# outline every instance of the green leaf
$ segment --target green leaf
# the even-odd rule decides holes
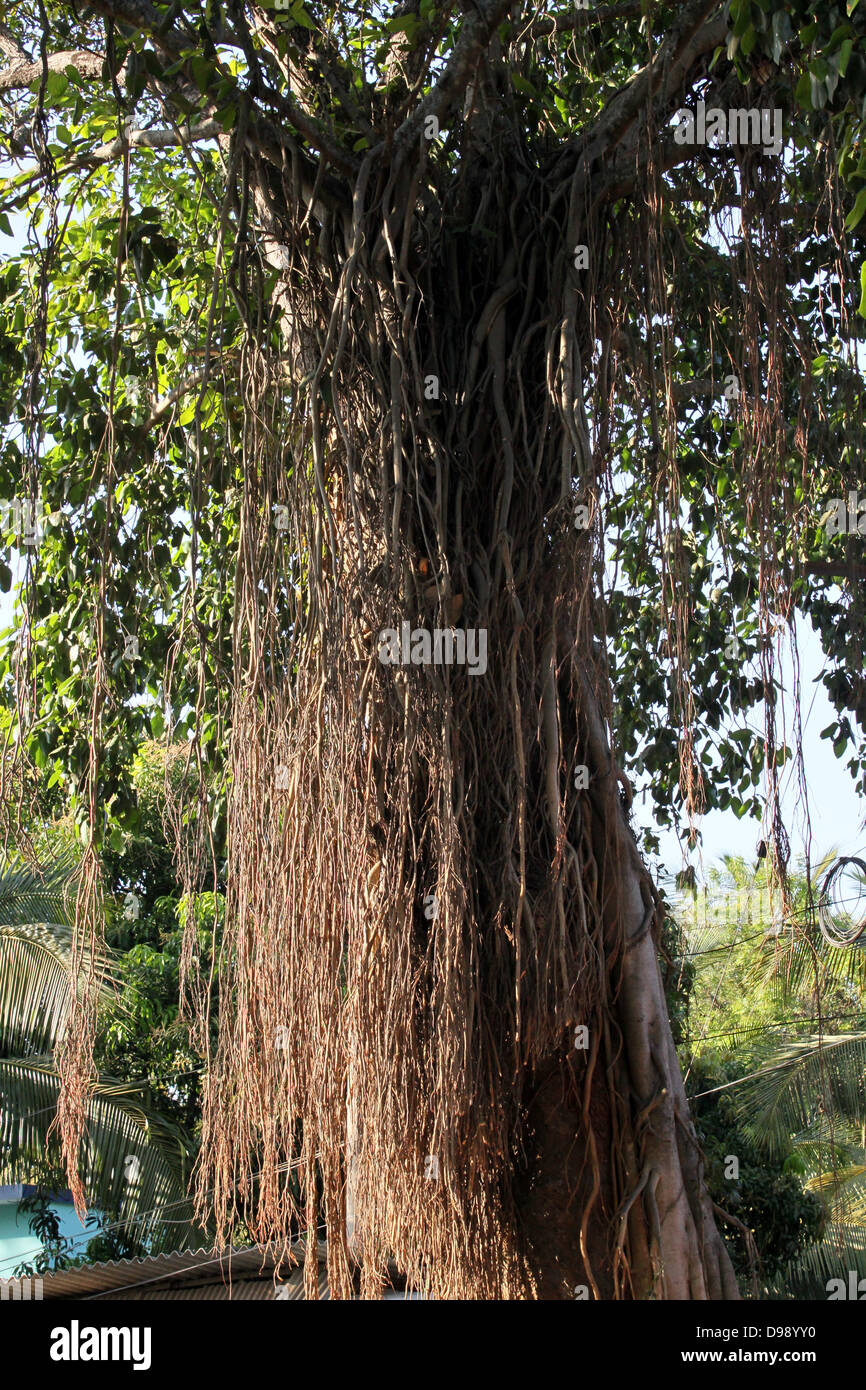
[[[845,227],[849,231],[856,227],[866,212],[866,185],[859,190],[852,209],[845,221]]]
[[[537,96],[538,94],[534,86],[524,77],[518,73],[512,73],[511,76],[512,85],[515,90],[529,96]]]
[[[844,77],[853,49],[853,40],[849,39],[845,39],[840,48],[839,54],[838,69],[840,76]]]
[[[63,96],[69,90],[69,80],[63,73],[55,72],[49,72],[46,82],[46,96],[51,99],[57,99]]]
[[[301,27],[311,31],[315,31],[316,25],[302,4],[296,3],[291,6],[290,13],[295,22]]]
[[[812,91],[811,78],[809,72],[804,72],[799,79],[795,88],[795,98],[799,106],[804,109],[810,108],[812,104]]]
[[[404,32],[410,40],[413,40],[420,26],[417,16],[411,14],[404,16],[399,16],[389,20],[386,24],[385,28],[388,33],[393,34]]]
[[[866,318],[866,260],[861,267],[860,277],[861,295],[857,311],[860,316]]]
[[[194,80],[200,92],[204,94],[208,92],[216,75],[216,68],[212,62],[200,56],[194,56],[191,61],[190,66]]]

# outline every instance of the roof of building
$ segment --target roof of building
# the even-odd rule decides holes
[[[42,1300],[248,1300],[304,1299],[303,1266],[298,1264],[289,1272],[284,1264],[280,1278],[275,1281],[274,1271],[279,1259],[260,1245],[241,1249],[182,1251],[138,1258],[99,1263],[45,1273],[42,1277]],[[327,1299],[329,1295],[324,1263],[324,1247],[320,1245],[318,1291],[319,1299]],[[296,1251],[296,1257],[303,1257],[302,1247]]]

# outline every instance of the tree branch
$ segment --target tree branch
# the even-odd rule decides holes
[[[467,20],[457,40],[453,52],[436,84],[398,129],[393,142],[395,171],[411,146],[420,139],[423,126],[429,115],[443,122],[447,112],[462,97],[477,62],[498,25],[506,16],[510,7],[510,0],[477,0],[474,17]]]
[[[205,376],[205,368],[201,367],[189,374],[179,385],[166,395],[155,402],[144,426],[144,432],[148,432],[155,427],[183,396],[187,394],[201,384]]]
[[[695,64],[724,41],[728,29],[725,13],[717,0],[692,0],[685,10],[676,28],[632,81],[612,98],[595,123],[572,149],[578,156],[576,173],[585,177],[594,163],[624,141],[627,134],[632,133],[630,148],[636,147],[638,132],[635,128],[640,113],[653,101],[658,105],[665,106],[682,87]]]
[[[102,145],[82,156],[73,167],[84,167],[119,157],[127,145],[132,149],[150,149],[157,150],[181,146],[215,138],[224,133],[219,121],[209,120],[187,129],[130,129],[126,134]]]
[[[101,77],[104,63],[104,55],[90,50],[69,50],[48,55],[47,64],[49,72],[64,72],[67,66],[72,66],[84,77],[89,79]],[[28,87],[41,78],[43,67],[41,62],[18,62],[0,72],[0,93]]]
[[[830,579],[837,583],[841,583],[847,580],[866,578],[866,564],[859,564],[852,561],[808,561],[803,565],[806,574],[811,576]]]
[[[12,60],[13,65],[30,63],[31,59],[15,38],[10,29],[4,24],[0,23],[0,51]]]

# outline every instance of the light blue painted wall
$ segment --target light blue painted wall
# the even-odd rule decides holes
[[[10,1278],[17,1264],[34,1258],[41,1249],[41,1243],[29,1230],[26,1214],[18,1215],[17,1198],[11,1200],[3,1198],[0,1202],[0,1278]],[[61,1234],[76,1240],[74,1253],[83,1254],[88,1239],[96,1233],[93,1226],[87,1228],[79,1220],[71,1203],[55,1202],[50,1205],[59,1218]]]

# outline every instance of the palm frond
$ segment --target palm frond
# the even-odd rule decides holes
[[[102,1077],[89,1101],[86,1135],[82,1143],[78,1164],[90,1205],[110,1214],[148,1249],[182,1248],[202,1235],[193,1222],[188,1180],[191,1156],[182,1132],[144,1102],[139,1086]],[[0,1060],[0,1183],[29,1182],[43,1169],[46,1161],[60,1159],[57,1137],[49,1132],[57,1110],[60,1079],[50,1058]]]
[[[851,1164],[818,1174],[807,1182],[808,1189],[818,1194],[829,1209],[833,1223],[851,1225],[866,1225],[866,1163]]]
[[[16,856],[0,861],[0,926],[19,926],[34,922],[53,922],[70,925],[69,891],[76,866],[74,856],[67,852],[61,854],[48,866],[37,868]]]
[[[35,922],[27,924],[0,926],[0,1057],[36,1055],[50,1052],[62,1037],[71,1004],[70,966],[72,928],[66,923]],[[113,983],[108,960],[101,958],[93,963],[99,990],[107,995]],[[82,979],[88,972],[88,963],[85,959]]]
[[[796,926],[793,932],[787,933],[779,939],[779,949],[774,959],[767,962],[766,979],[778,1001],[782,1003],[799,995],[811,993],[817,988],[826,992],[849,980],[861,990],[866,986],[866,950],[855,946],[848,947],[832,946],[826,941],[816,923]]]
[[[854,1162],[856,1153],[862,1153],[862,1148],[855,1130],[845,1120],[836,1120],[832,1125],[825,1123],[811,1126],[805,1132],[792,1136],[791,1147],[791,1158],[797,1160],[797,1169],[811,1181],[826,1172],[835,1159],[837,1170],[846,1168]]]
[[[827,1301],[829,1294],[828,1286],[831,1280],[841,1280],[847,1285],[852,1272],[856,1279],[866,1278],[866,1226],[840,1223],[829,1228],[823,1239],[807,1247],[798,1259],[765,1284],[764,1294],[771,1299],[812,1300]]]
[[[834,1112],[863,1124],[866,1117],[866,1032],[819,1037],[814,1035],[791,1042],[778,1049],[759,1072],[742,1080],[735,1089],[738,1095],[738,1109],[748,1132],[755,1142],[772,1152],[783,1153],[788,1149],[791,1135],[804,1130],[823,1113]]]

